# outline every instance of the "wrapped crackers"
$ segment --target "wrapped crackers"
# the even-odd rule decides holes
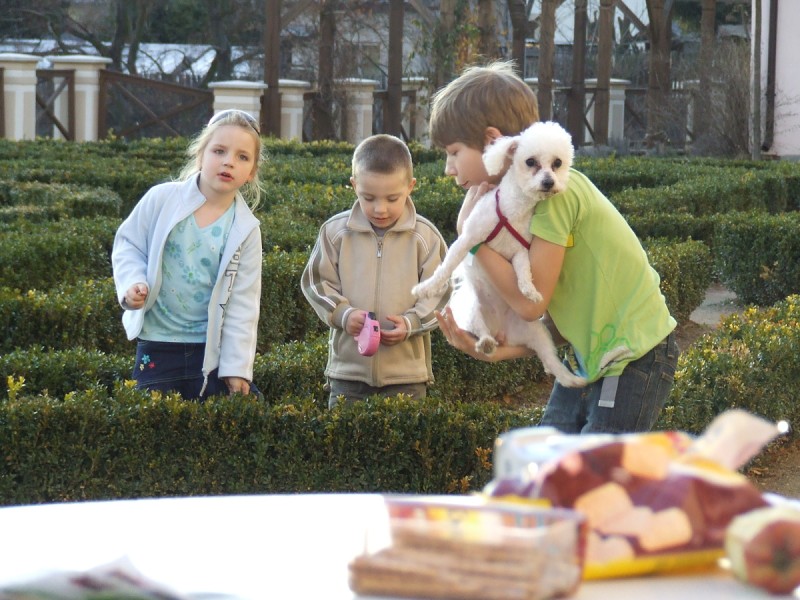
[[[509,432],[498,437],[495,448],[494,478],[484,492],[492,498],[572,509],[586,516],[588,530],[584,574],[585,579],[615,577],[715,565],[723,555],[725,530],[735,516],[768,504],[762,494],[738,469],[781,432],[781,427],[743,411],[735,410],[719,415],[702,436],[695,438],[682,432],[661,432],[615,435],[565,435],[551,428],[531,428]]]
[[[350,564],[350,587],[357,594],[464,600],[539,600],[573,594],[582,579],[583,552],[585,545],[585,518],[575,511],[509,504],[475,496],[386,496],[390,535],[390,542],[380,549],[357,556]]]

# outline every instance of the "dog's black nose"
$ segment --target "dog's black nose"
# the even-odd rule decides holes
[[[541,181],[541,186],[545,191],[549,191],[554,185],[554,180],[550,178],[546,178]]]

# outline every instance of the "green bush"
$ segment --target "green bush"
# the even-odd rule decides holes
[[[41,347],[52,349],[87,348],[109,353],[122,353],[131,351],[132,343],[127,340],[120,322],[122,310],[117,302],[112,279],[108,278],[101,280],[88,280],[52,288],[45,292],[37,290],[22,291],[6,287],[0,288],[0,329],[6,333],[0,340],[0,354],[30,347]]]
[[[112,191],[104,188],[61,184],[50,184],[35,182],[28,183],[12,181],[0,181],[0,221],[11,222],[21,219],[28,221],[44,221],[95,216],[105,216],[116,217],[120,216],[121,202],[119,195]]]
[[[8,382],[10,377],[17,382],[28,395],[40,395],[59,397],[64,397],[75,391],[95,388],[99,385],[111,393],[116,382],[130,377],[133,365],[133,346],[128,356],[113,355],[78,347],[60,350],[33,347],[14,351],[0,355],[0,401],[8,398]]]
[[[25,223],[0,236],[0,286],[24,289],[43,289],[91,278],[108,278],[112,272],[110,258],[114,235],[119,219],[110,217],[74,219],[38,224]]]
[[[800,423],[800,406],[796,397],[798,373],[800,365],[800,296],[793,295],[771,307],[763,309],[749,308],[743,313],[723,318],[718,328],[705,336],[681,354],[671,395],[659,421],[659,427],[700,433],[717,414],[731,408],[740,408],[774,421],[785,420],[791,423]]]
[[[770,215],[759,213],[734,213],[718,217],[715,228],[715,262],[721,278],[743,303],[768,306],[800,291],[800,213],[790,213],[779,215]]]
[[[0,504],[192,495],[342,491],[355,492],[465,492],[481,489],[491,477],[490,457],[494,439],[505,430],[538,421],[540,411],[507,410],[492,404],[450,404],[434,398],[417,401],[401,397],[322,410],[304,401],[273,406],[242,396],[212,398],[204,403],[186,402],[175,396],[143,392],[119,385],[110,396],[102,387],[73,393],[62,399],[18,395],[0,404],[0,452],[5,467],[0,471]]]
[[[687,321],[692,312],[703,302],[706,292],[712,280],[713,259],[707,246],[701,242],[688,240],[679,244],[656,240],[646,240],[645,247],[652,266],[660,276],[660,288],[665,297],[668,308],[678,322]]]

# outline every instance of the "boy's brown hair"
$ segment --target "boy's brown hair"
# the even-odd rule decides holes
[[[530,87],[515,73],[512,61],[496,61],[483,66],[469,66],[461,75],[433,95],[429,126],[430,139],[435,146],[444,147],[452,143],[461,142],[472,148],[484,150],[486,127],[495,127],[504,135],[516,135],[539,119],[537,98]]]
[[[413,164],[410,152],[406,144],[397,137],[386,134],[377,134],[364,139],[355,149],[352,159],[352,177],[357,178],[359,174],[367,172],[371,173],[390,174],[402,169],[406,174],[409,182],[413,177]]]

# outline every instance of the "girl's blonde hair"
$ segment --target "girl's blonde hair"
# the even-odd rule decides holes
[[[200,172],[203,154],[210,140],[217,128],[226,125],[233,125],[241,127],[251,134],[256,144],[254,171],[253,178],[242,186],[239,191],[252,210],[256,209],[260,203],[263,190],[260,178],[260,168],[266,158],[257,120],[247,112],[236,109],[230,109],[216,113],[199,134],[192,139],[186,151],[189,160],[180,171],[178,178],[182,181],[186,181]]]
[[[435,146],[442,147],[459,142],[483,151],[487,127],[495,127],[505,136],[518,134],[539,119],[537,98],[533,91],[518,75],[514,70],[512,61],[495,61],[482,66],[470,66],[460,76],[435,93],[433,97],[429,125],[430,138]]]

